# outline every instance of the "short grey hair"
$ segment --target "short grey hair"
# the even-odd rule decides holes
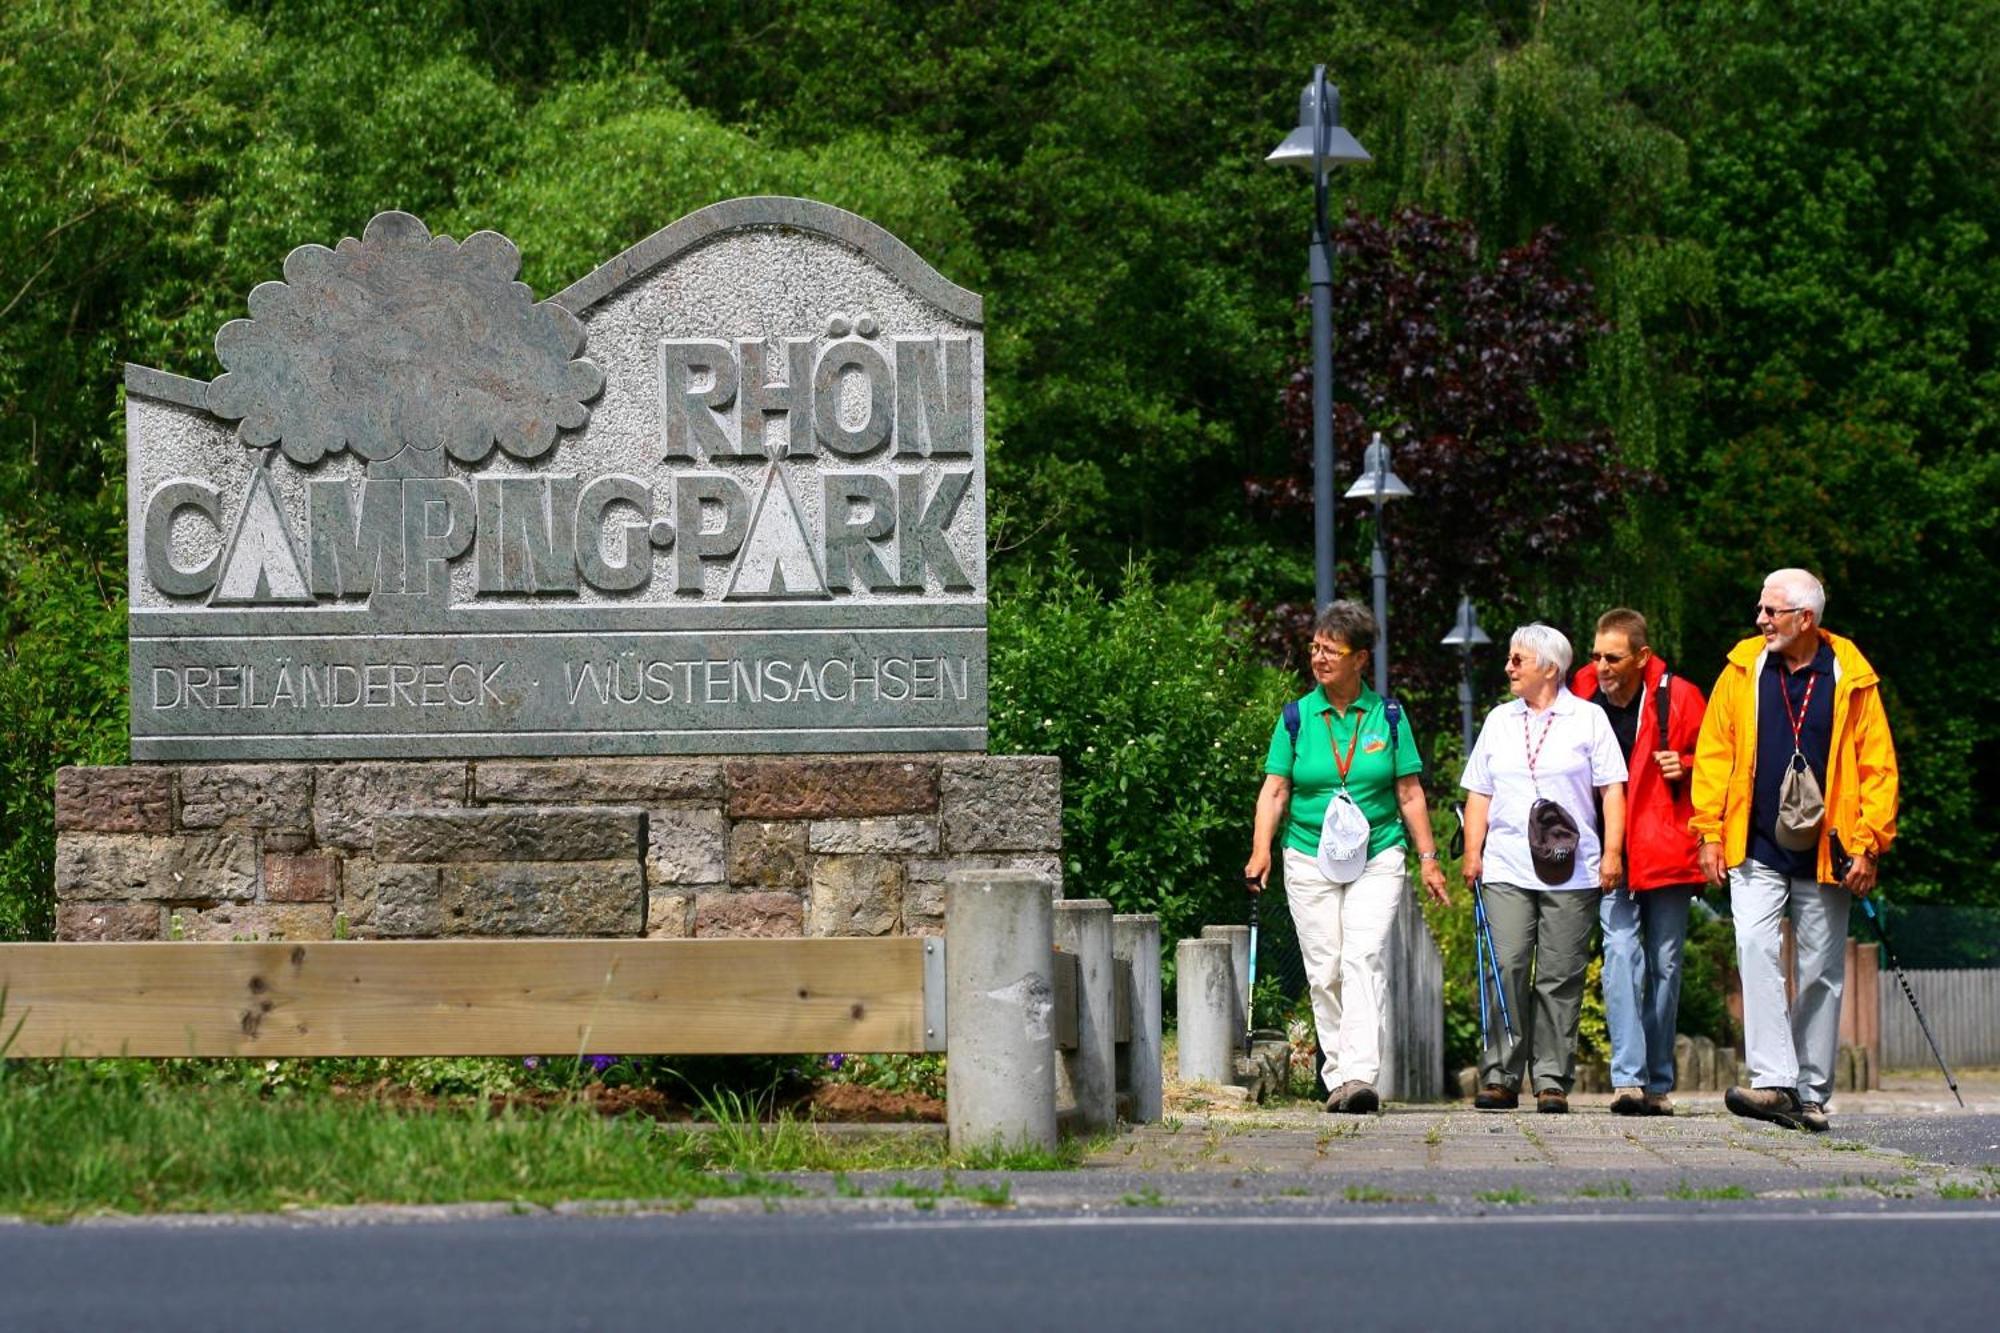
[[[1370,651],[1376,644],[1377,624],[1371,612],[1359,602],[1345,599],[1331,602],[1318,613],[1313,624],[1312,638],[1329,637],[1336,639],[1351,651]]]
[[[1559,676],[1567,677],[1573,658],[1573,649],[1566,637],[1552,626],[1539,622],[1534,622],[1515,629],[1510,640],[1510,649],[1524,649],[1533,653],[1541,665],[1555,667]]]
[[[1810,610],[1814,615],[1816,624],[1824,620],[1825,592],[1821,581],[1808,571],[1800,568],[1784,568],[1772,572],[1764,579],[1764,586],[1784,587],[1792,608]]]

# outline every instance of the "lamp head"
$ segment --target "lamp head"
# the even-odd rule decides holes
[[[1340,123],[1338,89],[1325,79],[1325,66],[1315,66],[1314,74],[1301,93],[1298,126],[1266,157],[1269,164],[1294,166],[1310,170],[1317,166],[1322,171],[1336,164],[1372,161],[1371,156]],[[1316,153],[1316,134],[1320,146]]]
[[[1458,607],[1454,628],[1439,642],[1445,646],[1453,646],[1469,652],[1472,647],[1490,645],[1491,639],[1479,625],[1476,612],[1468,596],[1462,595]]]
[[[1394,474],[1390,461],[1390,449],[1379,432],[1375,432],[1365,454],[1363,472],[1354,481],[1345,493],[1345,498],[1367,500],[1379,503],[1410,497],[1413,491]]]

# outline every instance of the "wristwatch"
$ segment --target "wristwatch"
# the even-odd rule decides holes
[[[1439,859],[1440,854],[1435,850],[1430,852],[1419,852],[1419,861],[1434,861]]]

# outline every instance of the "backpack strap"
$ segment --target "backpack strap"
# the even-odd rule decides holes
[[[1670,698],[1672,678],[1671,672],[1663,672],[1655,688],[1655,702],[1657,726],[1657,749],[1664,750],[1673,748],[1669,739],[1669,730],[1671,702]]]

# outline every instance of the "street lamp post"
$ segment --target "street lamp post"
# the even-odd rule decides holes
[[[1339,93],[1327,80],[1325,65],[1317,65],[1300,98],[1299,124],[1266,159],[1269,163],[1304,167],[1313,173],[1314,217],[1309,252],[1309,274],[1312,329],[1315,552],[1315,608],[1324,608],[1334,597],[1334,504],[1332,418],[1332,269],[1328,215],[1328,171],[1333,164],[1370,161],[1370,155],[1339,122]]]
[[[1468,596],[1462,594],[1458,607],[1454,628],[1440,641],[1443,646],[1458,647],[1461,657],[1461,677],[1459,691],[1462,719],[1463,757],[1469,758],[1474,743],[1474,707],[1471,677],[1471,652],[1474,647],[1490,645],[1491,639],[1479,624],[1476,611]]]
[[[1391,450],[1379,431],[1374,433],[1365,455],[1363,472],[1351,485],[1344,498],[1370,500],[1374,510],[1374,538],[1371,559],[1374,617],[1376,621],[1375,683],[1377,694],[1388,695],[1389,662],[1388,644],[1387,563],[1384,542],[1384,504],[1408,497],[1413,493],[1395,474],[1391,466]]]

